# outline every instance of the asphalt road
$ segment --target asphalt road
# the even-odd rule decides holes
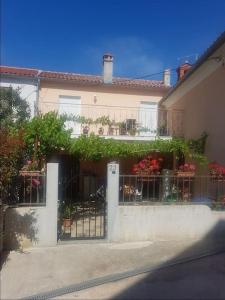
[[[225,254],[219,254],[184,264],[175,266],[162,270],[140,275],[126,279],[84,290],[74,293],[65,295],[57,298],[58,299],[225,299]]]
[[[55,247],[26,249],[22,252],[10,251],[3,261],[0,282],[0,299],[18,299],[29,296],[49,292],[75,284],[81,284],[86,281],[141,268],[154,268],[161,267],[168,263],[173,263],[178,259],[183,259],[197,256],[205,251],[215,250],[216,245],[214,241],[191,240],[183,242],[167,241],[127,243],[105,243],[94,242],[59,245]],[[71,294],[64,294],[60,299],[225,299],[225,254],[216,255],[193,262],[125,279],[84,290]],[[218,243],[218,249],[225,249],[222,244]]]

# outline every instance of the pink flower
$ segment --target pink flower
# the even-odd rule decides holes
[[[40,181],[36,179],[32,179],[32,183],[35,187],[36,186],[40,185]]]
[[[225,176],[225,167],[222,166],[215,162],[213,162],[208,165],[210,173],[213,176]]]
[[[196,169],[195,165],[194,164],[190,164],[189,168],[191,171],[195,171]]]
[[[196,166],[193,164],[186,163],[183,165],[179,166],[179,170],[182,171],[187,172],[192,171],[193,173],[196,169]]]

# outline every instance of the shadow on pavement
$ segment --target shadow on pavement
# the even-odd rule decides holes
[[[183,252],[178,256],[168,262],[161,264],[157,270],[147,274],[141,279],[135,281],[135,283],[112,298],[110,299],[225,299],[225,221],[219,221],[215,227],[201,240]],[[223,253],[212,256],[205,256],[204,258],[186,263],[181,263],[177,265],[167,267],[163,269],[167,264],[172,265],[179,261],[193,257],[202,256],[211,252]]]

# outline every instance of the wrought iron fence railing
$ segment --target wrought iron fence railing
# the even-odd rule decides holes
[[[210,176],[175,176],[167,175],[169,176],[159,175],[146,176],[126,175],[120,175],[120,190],[119,205],[140,205],[163,204],[203,204],[207,205],[213,209],[222,210],[220,209],[225,209],[225,178],[217,178]]]
[[[46,174],[41,174],[37,172],[36,173],[32,173],[27,172],[11,178],[11,180],[8,186],[4,188],[4,193],[2,193],[2,202],[8,205],[17,206],[38,206],[45,205],[46,201]]]

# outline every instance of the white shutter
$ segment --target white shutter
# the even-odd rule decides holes
[[[59,111],[58,109],[59,114],[66,114],[76,116],[80,116],[81,114],[81,98],[77,96],[76,97],[68,96],[59,96]],[[81,130],[81,124],[73,121],[66,121],[66,123],[65,124],[67,129],[73,129],[72,134],[77,135],[79,135]]]
[[[157,103],[153,102],[142,102],[140,103],[139,118],[139,127],[143,128],[142,129],[142,131],[140,133],[141,136],[152,136],[156,135],[157,131],[157,112],[158,108]]]

